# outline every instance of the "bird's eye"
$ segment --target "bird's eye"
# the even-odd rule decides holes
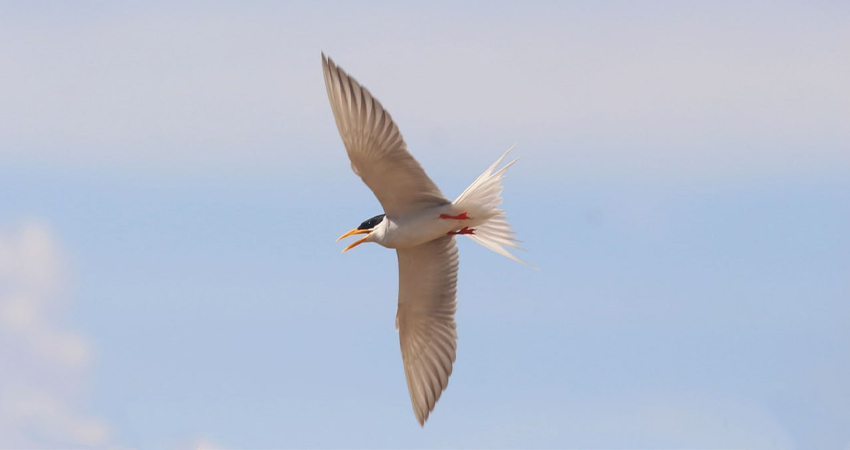
[[[368,230],[372,229],[380,223],[384,218],[386,214],[380,214],[369,219],[361,223],[361,225],[357,228],[363,230]]]

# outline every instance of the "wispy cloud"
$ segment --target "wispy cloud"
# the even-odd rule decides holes
[[[78,445],[93,446],[106,444],[108,437],[108,427],[104,422],[84,413],[85,394],[92,357],[92,348],[84,336],[60,325],[64,310],[66,262],[49,229],[44,224],[30,222],[11,230],[0,230],[0,347],[4,368],[0,373],[0,448]]]

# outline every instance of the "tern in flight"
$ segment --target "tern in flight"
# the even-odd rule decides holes
[[[458,251],[454,236],[465,235],[491,250],[522,263],[504,247],[519,248],[503,210],[499,209],[501,203],[502,181],[505,171],[515,160],[496,170],[507,154],[503,155],[480,176],[453,202],[447,199],[410,153],[394,121],[375,97],[329,58],[322,54],[323,73],[332,111],[353,170],[373,192],[383,207],[384,213],[364,221],[356,228],[342,235],[338,240],[354,235],[366,235],[345,248],[344,252],[366,242],[374,242],[397,251],[399,276],[399,290],[396,322],[407,383],[414,413],[422,427],[448,383],[456,355],[456,291],[458,267]]]

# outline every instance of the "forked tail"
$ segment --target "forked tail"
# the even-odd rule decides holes
[[[474,234],[465,234],[478,243],[495,252],[533,268],[538,269],[519,259],[508,251],[506,247],[523,250],[517,244],[519,240],[514,237],[515,232],[511,229],[504,211],[499,208],[503,200],[501,196],[503,188],[501,184],[505,171],[518,160],[514,159],[497,171],[496,168],[513,148],[513,146],[493,164],[468,187],[453,203],[462,209],[470,211],[470,215],[475,214],[479,217],[487,217],[486,221],[474,227]]]

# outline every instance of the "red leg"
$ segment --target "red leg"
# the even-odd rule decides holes
[[[471,218],[467,216],[467,212],[466,211],[458,215],[453,216],[445,214],[441,214],[440,217],[442,219],[464,220],[470,220]]]
[[[464,227],[460,230],[456,231],[450,231],[446,234],[448,235],[470,235],[474,234],[475,228]]]

